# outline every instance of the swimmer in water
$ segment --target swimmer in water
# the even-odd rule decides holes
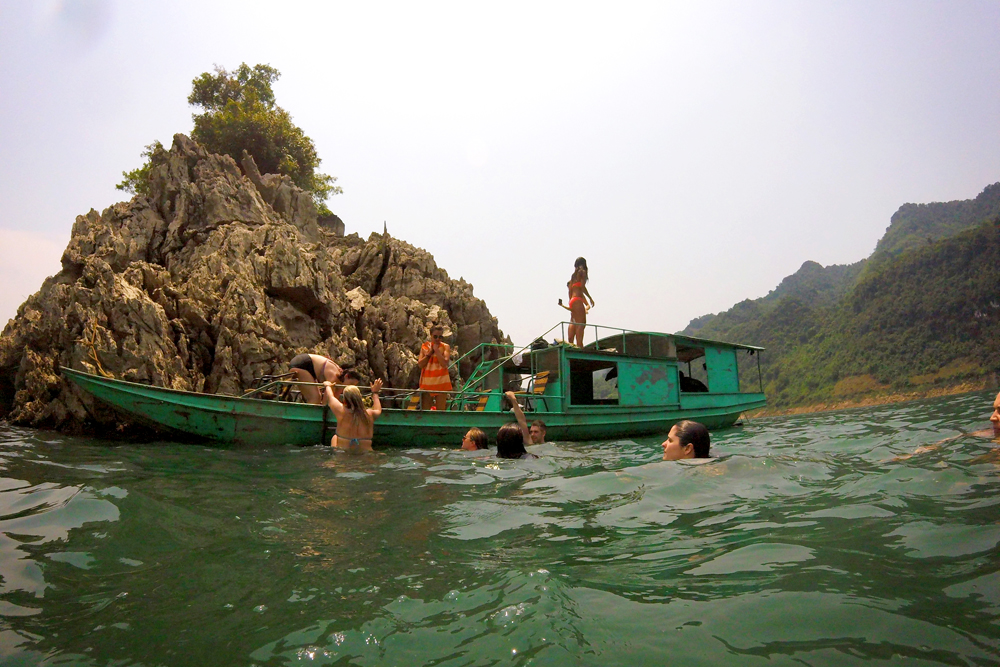
[[[710,458],[710,437],[707,428],[701,423],[685,420],[673,426],[669,432],[667,440],[662,443],[663,453],[663,460],[668,461],[697,458],[702,459]]]
[[[967,436],[982,438],[987,438],[1000,441],[1000,393],[998,393],[993,403],[992,407],[993,411],[989,419],[991,423],[991,428],[965,433],[945,439],[931,445],[927,445],[916,448],[912,453],[898,456],[893,458],[892,461],[900,461],[908,459],[915,455],[924,453],[938,449],[942,444]]]
[[[488,448],[488,442],[486,434],[480,429],[474,427],[469,429],[463,438],[461,449],[465,451],[471,451],[484,450]]]
[[[379,394],[383,383],[377,378],[371,385],[373,408],[365,408],[360,391],[356,385],[347,386],[343,392],[343,403],[334,395],[330,381],[324,382],[323,394],[336,419],[337,427],[331,442],[332,447],[354,452],[365,452],[372,451],[374,421],[381,413]]]
[[[534,420],[529,427],[529,432],[531,440],[531,445],[546,444],[546,426],[544,422],[540,420]]]
[[[523,413],[517,401],[514,392],[510,391],[504,393],[511,405],[517,421],[501,425],[496,437],[498,458],[529,459],[535,459],[539,457],[526,451],[525,444],[531,444],[530,431]]]

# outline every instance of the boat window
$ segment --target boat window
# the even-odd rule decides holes
[[[737,352],[739,384],[739,391],[742,393],[754,393],[763,392],[763,388],[761,372],[761,362],[760,351],[756,350],[740,349]]]
[[[705,348],[696,346],[677,344],[677,351],[679,378],[679,388],[681,392],[705,392],[709,391],[708,377]]]
[[[618,378],[618,363],[585,359],[571,359],[569,363],[570,367],[570,400],[573,405],[617,405],[619,401]]]
[[[544,371],[549,371],[548,382],[554,384],[559,375],[560,361],[559,348],[553,348],[537,351],[533,353],[533,362],[536,373]]]

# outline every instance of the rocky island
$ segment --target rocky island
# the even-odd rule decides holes
[[[245,154],[239,166],[230,156],[213,154],[184,135],[177,134],[170,149],[152,158],[149,194],[77,217],[59,272],[23,303],[0,335],[0,416],[13,424],[80,433],[128,433],[134,426],[92,399],[60,375],[61,366],[187,391],[240,394],[260,375],[285,372],[289,360],[300,351],[321,354],[353,367],[367,380],[381,378],[390,387],[416,387],[418,375],[417,354],[431,324],[441,324],[461,355],[480,343],[506,340],[488,309],[465,280],[452,280],[429,253],[383,233],[365,240],[320,223],[313,198],[284,175],[260,174],[253,158]],[[470,365],[452,371],[468,375]]]

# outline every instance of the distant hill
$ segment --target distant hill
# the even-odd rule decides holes
[[[742,301],[723,313],[695,318],[682,333],[764,346],[764,381],[771,406],[786,407],[829,401],[872,392],[909,390],[979,378],[1000,368],[1000,183],[988,187],[974,200],[919,205],[905,204],[893,215],[891,224],[870,258],[850,265],[823,266],[809,260],[762,299]]]
[[[1000,213],[1000,182],[986,187],[975,199],[942,203],[916,204],[903,204],[893,216],[884,236],[880,239],[871,257],[876,262],[888,258],[896,257],[908,250],[922,246],[934,241],[950,237]]]

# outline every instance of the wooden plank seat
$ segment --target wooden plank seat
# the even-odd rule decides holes
[[[528,389],[523,392],[514,392],[519,399],[523,397],[524,410],[535,410],[535,399],[540,400],[548,411],[547,403],[543,395],[545,392],[550,375],[550,371],[547,370],[539,372],[529,380]]]

